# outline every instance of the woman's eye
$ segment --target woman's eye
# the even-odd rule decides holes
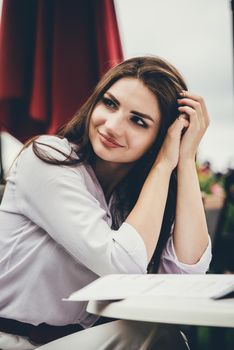
[[[117,108],[116,107],[116,106],[114,102],[110,99],[105,97],[103,97],[102,100],[105,106],[111,109]]]
[[[133,116],[132,118],[133,122],[140,126],[144,128],[146,128],[149,126],[142,120],[143,119],[137,116]]]

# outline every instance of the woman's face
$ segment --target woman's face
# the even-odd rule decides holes
[[[122,78],[112,85],[107,91],[99,103],[95,107],[91,116],[89,128],[89,137],[94,151],[97,156],[103,160],[116,163],[130,163],[134,162],[143,156],[152,145],[158,133],[160,122],[160,112],[158,102],[155,96],[140,80],[133,78]]]

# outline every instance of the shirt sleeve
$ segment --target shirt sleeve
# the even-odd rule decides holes
[[[211,250],[211,241],[209,236],[209,239],[208,245],[200,259],[196,264],[186,264],[179,261],[176,254],[173,243],[172,234],[168,240],[165,248],[162,254],[160,263],[158,273],[184,274],[203,274],[207,272],[212,257]]]
[[[105,220],[106,212],[100,205],[99,201],[90,193],[86,186],[83,173],[76,167],[50,165],[40,160],[32,151],[32,147],[29,147],[23,151],[18,161],[16,188],[17,205],[21,213],[45,231],[45,237],[50,237],[55,241],[62,246],[78,261],[100,276],[113,273],[146,273],[147,267],[147,257],[145,245],[141,237],[133,227],[127,223],[123,223],[118,230],[112,230]]]

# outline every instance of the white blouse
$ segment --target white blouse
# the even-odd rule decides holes
[[[99,317],[86,312],[86,302],[70,302],[61,300],[76,290],[80,289],[100,276],[113,273],[146,273],[147,265],[147,256],[144,242],[136,230],[129,223],[123,223],[118,230],[111,229],[112,220],[110,211],[113,195],[107,204],[101,187],[91,166],[80,165],[72,166],[59,166],[47,164],[36,157],[31,145],[23,151],[15,162],[7,179],[7,183],[0,210],[0,317],[9,318],[36,325],[44,322],[54,325],[62,325],[79,322],[84,328],[90,327]],[[211,259],[211,246],[210,242],[199,262],[193,265],[187,265],[179,262],[174,251],[173,242],[170,236],[163,254],[159,269],[159,273],[206,273]],[[40,136],[39,141],[55,147],[70,155],[72,147],[67,140],[52,136]],[[62,155],[48,147],[40,146],[58,159],[65,159]]]

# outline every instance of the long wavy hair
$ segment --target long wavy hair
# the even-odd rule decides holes
[[[126,60],[112,68],[104,75],[89,98],[68,123],[59,130],[57,136],[65,138],[74,145],[73,150],[77,156],[75,157],[70,154],[64,154],[65,158],[63,161],[51,157],[45,150],[40,147],[41,143],[35,138],[29,141],[26,146],[31,143],[35,154],[42,160],[50,164],[73,166],[82,163],[93,165],[95,160],[95,155],[89,139],[89,126],[90,118],[95,107],[102,98],[105,92],[118,80],[124,78],[134,78],[140,80],[155,96],[159,105],[161,118],[159,130],[155,140],[151,147],[134,165],[126,176],[115,188],[115,199],[111,209],[113,220],[112,228],[117,229],[126,218],[136,203],[145,180],[155,160],[164,140],[168,129],[178,116],[178,105],[177,101],[181,90],[188,90],[183,78],[176,68],[165,60],[159,57],[151,56],[144,56],[142,57],[137,57]],[[171,175],[167,199],[159,239],[154,253],[147,270],[152,273],[157,271],[160,261],[160,257],[171,232],[175,217],[177,185],[176,168]]]

